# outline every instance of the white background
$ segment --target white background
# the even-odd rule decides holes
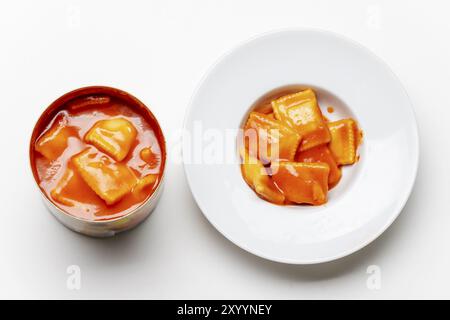
[[[0,298],[274,298],[299,299],[324,298],[450,298],[450,152],[449,148],[450,36],[449,6],[447,1],[317,1],[205,0],[199,1],[3,1],[0,5],[0,132],[1,137],[0,178],[1,215],[0,244]],[[286,27],[315,27],[340,33],[361,43],[388,63],[406,87],[415,108],[420,131],[421,159],[416,185],[409,201],[399,218],[378,240],[352,256],[330,263],[312,266],[295,266],[278,264],[250,255],[226,240],[204,218],[193,200],[175,151],[169,155],[165,191],[157,208],[147,221],[133,231],[105,240],[92,239],[72,232],[61,225],[46,211],[29,170],[28,145],[32,128],[43,109],[56,98],[73,89],[88,85],[109,85],[128,91],[149,105],[159,119],[171,149],[176,142],[172,135],[182,127],[185,110],[195,87],[209,66],[233,46],[260,33]],[[81,266],[81,290],[68,290],[66,268],[71,265]],[[381,288],[373,291],[366,286],[369,265],[378,265],[381,271]]]

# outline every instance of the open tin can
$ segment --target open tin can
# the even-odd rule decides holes
[[[33,130],[29,146],[30,164],[34,178],[46,206],[61,223],[70,229],[83,234],[96,237],[108,237],[137,226],[153,211],[162,193],[166,160],[166,144],[161,128],[155,116],[143,103],[133,96],[119,89],[101,86],[93,86],[78,89],[65,94],[52,103],[40,116]],[[103,185],[96,189],[89,177],[89,172],[75,175],[68,163],[75,156],[66,150],[70,148],[85,148],[103,154],[95,165],[118,167],[123,171],[139,172],[130,176],[136,176],[136,181],[151,181],[135,196],[129,195],[123,196],[125,200],[109,199],[110,194],[103,192]],[[120,130],[116,132],[102,128],[97,124],[108,117],[114,120],[118,118],[135,129],[126,131],[133,131],[135,139],[127,156],[120,162],[102,153],[103,144],[85,145],[86,136],[95,126],[99,126],[97,134],[111,134],[105,138],[122,137]],[[153,163],[147,164],[138,149],[142,149],[147,143],[150,155],[154,152]],[[71,134],[72,124],[85,120],[87,125],[90,129],[76,129],[76,139]],[[116,181],[118,188],[127,187],[132,187],[119,179],[124,176],[121,172]],[[85,195],[89,203],[84,208],[77,201]],[[102,203],[104,199],[115,203],[110,207]],[[54,156],[61,144],[67,148]],[[62,159],[67,152],[71,158],[66,163]],[[54,145],[49,153],[45,148],[49,143]],[[61,122],[68,125],[63,133]],[[110,127],[112,123],[102,123]],[[76,191],[75,186],[81,189]],[[126,172],[126,177],[131,175]],[[71,197],[66,196],[71,192]]]

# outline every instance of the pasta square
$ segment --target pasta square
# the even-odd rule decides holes
[[[296,161],[300,162],[313,163],[317,162],[326,163],[329,165],[330,171],[328,179],[328,186],[330,190],[333,187],[338,183],[340,179],[342,174],[340,169],[337,164],[329,148],[325,145],[321,145],[307,150],[299,152],[296,156]]]
[[[146,193],[142,191],[144,191],[144,189],[150,187],[157,181],[158,175],[153,174],[149,174],[139,179],[138,180],[135,186],[133,187],[132,192],[135,195],[139,196],[144,195],[145,197]]]
[[[63,116],[58,116],[55,120],[51,127],[41,135],[35,144],[35,150],[37,151],[49,160],[54,160],[58,158],[64,151],[68,145],[68,139],[71,137],[78,137],[78,133],[76,129],[67,125],[67,119]]]
[[[271,168],[273,173],[272,178],[288,200],[295,203],[302,204],[307,204],[318,205],[326,203],[327,199],[328,185],[328,178],[330,169],[327,163],[311,163],[289,162],[280,162],[278,163],[272,163]]]
[[[242,163],[241,168],[244,179],[249,186],[261,197],[271,202],[278,204],[283,204],[285,199],[284,195],[281,192],[274,184],[262,163],[256,158],[250,155],[244,147],[240,151],[242,159]]]
[[[92,144],[99,149],[118,161],[122,161],[128,154],[135,140],[137,133],[136,129],[131,122],[123,118],[115,118],[113,119],[101,120],[95,123],[93,127],[88,132],[85,137],[85,141]]]
[[[258,157],[264,163],[268,163],[272,161],[280,159],[290,161],[294,159],[298,146],[301,140],[300,135],[293,129],[285,125],[281,122],[272,118],[268,115],[256,112],[251,112],[245,127],[245,132],[248,138],[249,136],[250,130],[255,130],[257,139]],[[249,148],[252,147],[250,142]],[[274,150],[276,154],[272,154]]]
[[[83,179],[92,190],[109,205],[111,205],[117,202],[130,192],[137,182],[137,178],[131,169],[127,166],[121,163],[116,163],[111,159],[105,155],[96,151],[92,148],[88,148],[71,159],[75,167]]]
[[[89,204],[95,204],[101,201],[97,195],[91,191],[89,187],[78,172],[71,167],[66,168],[66,169],[54,188],[52,189],[50,194],[53,200],[59,203],[69,207],[73,207],[80,203]]]
[[[353,119],[344,119],[338,121],[327,123],[331,134],[331,141],[329,145],[330,149],[336,160],[338,164],[343,165],[349,165],[355,163],[356,159],[356,153],[357,147],[359,143],[359,135],[360,135],[358,127],[356,123]]]
[[[56,186],[51,192],[51,197],[57,202],[67,206],[74,206],[74,202],[72,198],[67,195],[66,190],[69,184],[70,184],[79,177],[72,169],[68,168],[64,173],[60,180],[58,182]]]
[[[302,141],[300,145],[300,150],[306,150],[322,144],[327,144],[330,140],[330,134],[324,120],[314,92],[310,89],[306,89],[306,90],[296,93],[284,96],[271,102],[272,104],[275,117],[281,121],[296,129],[302,137]]]

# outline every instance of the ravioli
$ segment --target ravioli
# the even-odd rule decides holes
[[[105,201],[107,205],[111,205],[117,202],[130,192],[137,182],[137,178],[131,169],[123,163],[115,162],[110,158],[104,154],[98,152],[92,148],[88,148],[72,158],[72,162],[80,175],[90,188],[101,198]]]
[[[287,200],[295,203],[302,204],[320,205],[326,203],[328,190],[328,178],[330,171],[329,165],[326,163],[313,163],[291,162],[280,162],[278,163],[272,163],[271,167],[272,173],[272,177],[275,183],[283,193]]]
[[[278,93],[272,91],[258,100],[252,107],[254,111],[250,113],[244,126],[245,130],[243,148],[240,152],[244,161],[241,167],[243,177],[247,184],[263,199],[278,204],[300,204],[321,205],[327,202],[328,192],[338,184],[342,177],[341,165],[352,164],[356,161],[357,148],[360,142],[361,132],[353,119],[347,119],[331,122],[323,116],[314,91],[310,89],[296,92],[291,88],[281,88]],[[330,113],[334,110],[329,106]]]
[[[61,204],[71,207],[73,207],[78,204],[95,204],[102,200],[94,193],[93,193],[89,187],[81,177],[81,176],[77,171],[70,167],[66,168],[66,169],[54,188],[52,189],[50,194],[53,200]]]
[[[285,199],[284,195],[281,192],[274,184],[265,168],[261,162],[256,158],[250,155],[245,148],[241,148],[240,152],[242,159],[241,171],[245,181],[259,196],[273,203],[279,204],[283,204]]]
[[[254,130],[256,133],[255,137],[257,138],[258,158],[264,163],[268,163],[272,161],[281,159],[291,161],[294,159],[297,149],[301,139],[300,135],[293,129],[285,125],[281,122],[272,118],[271,116],[256,112],[251,112],[247,121],[245,128],[245,133],[247,137],[251,137],[250,131]],[[249,148],[252,148],[252,141],[250,141]]]
[[[78,131],[74,128],[67,125],[67,121],[64,115],[58,115],[55,120],[51,127],[41,135],[35,144],[35,150],[37,151],[49,160],[55,160],[64,152],[68,145],[68,139],[71,137],[78,137]]]
[[[316,162],[327,163],[330,169],[328,180],[328,185],[329,189],[335,186],[339,181],[341,177],[342,173],[327,145],[321,145],[304,151],[300,151],[296,156],[295,160],[299,162],[303,162],[312,163]]]
[[[62,177],[58,182],[56,186],[51,192],[51,196],[55,201],[67,206],[74,206],[74,200],[69,197],[65,194],[65,190],[69,184],[70,184],[79,176],[75,176],[75,172],[71,169],[66,169]]]
[[[355,121],[349,118],[350,119],[345,119],[328,123],[328,125],[331,135],[331,141],[329,145],[330,149],[336,160],[338,164],[343,165],[347,165],[354,164],[356,160],[356,153],[359,142],[360,134],[358,127]]]
[[[279,120],[296,129],[302,138],[300,146],[300,150],[306,150],[316,146],[328,143],[330,140],[330,134],[327,126],[325,122],[321,111],[318,105],[314,91],[310,89],[305,89],[307,90],[284,96],[272,101],[272,105],[275,117]]]
[[[147,175],[139,179],[136,184],[133,188],[132,193],[139,196],[143,194],[144,189],[152,186],[156,181],[158,177],[158,175],[150,174]]]
[[[92,144],[99,149],[118,161],[122,161],[128,154],[136,139],[137,131],[131,122],[124,118],[115,118],[111,119],[101,120],[95,123],[93,127],[88,132],[85,137],[85,141]]]

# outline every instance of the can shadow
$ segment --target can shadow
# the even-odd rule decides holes
[[[142,264],[148,257],[148,253],[157,249],[156,246],[160,244],[153,239],[149,239],[152,235],[148,228],[152,229],[152,225],[151,221],[157,213],[157,208],[146,220],[131,230],[120,233],[112,237],[102,238],[95,238],[72,232],[72,236],[78,238],[76,241],[81,249],[84,257],[89,257],[89,260],[84,258],[84,263],[99,268],[104,268],[104,270],[108,270],[120,268],[127,266]]]

